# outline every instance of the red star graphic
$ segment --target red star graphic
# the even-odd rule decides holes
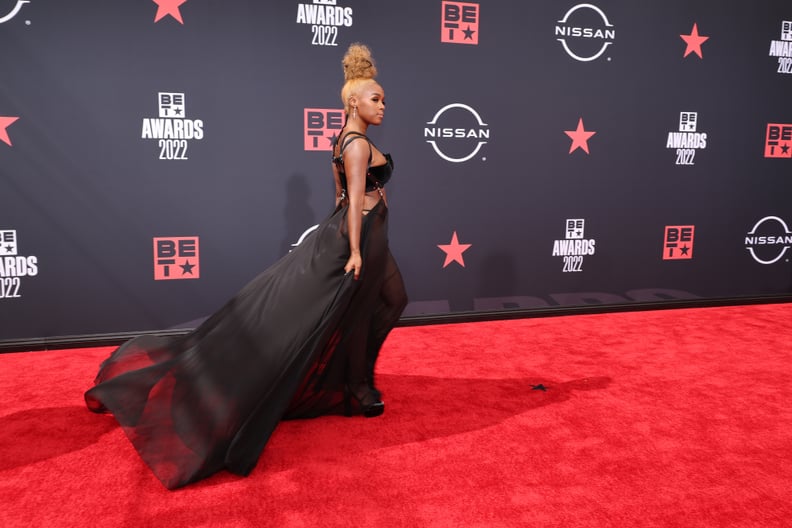
[[[12,145],[10,138],[7,131],[7,127],[9,126],[19,119],[19,117],[6,117],[0,116],[0,141],[4,142],[10,146]]]
[[[683,58],[692,53],[696,53],[701,58],[703,58],[701,47],[702,44],[710,38],[707,36],[699,36],[697,25],[695,22],[691,32],[689,35],[679,35],[686,43],[686,49]]]
[[[582,117],[581,117],[577,126],[577,129],[573,131],[564,131],[572,140],[569,152],[570,154],[579,147],[589,155],[589,150],[587,142],[596,132],[592,131],[586,131],[584,128]]]
[[[154,22],[157,22],[169,14],[181,24],[184,24],[179,8],[183,4],[188,0],[151,0],[158,5],[158,7]]]
[[[456,231],[454,230],[450,244],[446,245],[438,245],[437,247],[446,253],[446,256],[443,268],[447,267],[450,263],[455,261],[463,267],[465,267],[464,261],[462,253],[471,247],[473,244],[461,244],[459,243]]]

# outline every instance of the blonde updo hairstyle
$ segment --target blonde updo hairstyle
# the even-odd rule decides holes
[[[353,43],[349,47],[342,61],[344,71],[345,83],[341,91],[341,97],[346,114],[350,114],[350,98],[354,95],[358,95],[367,83],[374,82],[377,74],[377,70],[369,48],[363,44],[357,43]]]

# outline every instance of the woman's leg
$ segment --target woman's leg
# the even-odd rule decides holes
[[[402,276],[394,258],[388,249],[385,261],[384,280],[380,291],[379,302],[372,315],[366,347],[366,355],[367,377],[370,384],[374,388],[374,376],[375,364],[382,346],[387,336],[393,328],[401,315],[408,301]]]

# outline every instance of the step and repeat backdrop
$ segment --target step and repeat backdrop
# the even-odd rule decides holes
[[[740,1],[655,0],[537,1],[347,0],[0,0],[0,340],[129,332],[187,327],[216,309],[241,286],[300,242],[335,205],[329,150],[344,121],[340,95],[343,53],[351,42],[365,42],[375,54],[387,103],[384,125],[369,130],[374,143],[394,156],[396,171],[388,187],[392,246],[411,297],[405,316],[708,299],[771,297],[792,292],[792,3],[788,0]]]

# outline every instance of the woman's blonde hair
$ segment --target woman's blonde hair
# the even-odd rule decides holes
[[[374,82],[377,74],[377,70],[370,49],[363,44],[357,43],[353,43],[349,47],[342,61],[344,71],[345,83],[341,91],[341,98],[347,115],[350,112],[349,101],[352,95],[358,94],[363,85],[369,82]]]

